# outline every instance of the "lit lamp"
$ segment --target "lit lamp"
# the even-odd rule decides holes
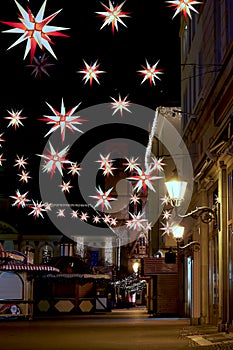
[[[172,181],[165,182],[165,183],[168,193],[173,205],[176,207],[180,206],[184,199],[184,197],[187,185],[187,183],[186,181],[170,180]]]
[[[171,204],[174,208],[179,207],[184,200],[185,190],[186,192],[187,182],[185,181],[171,180],[167,182],[165,182],[165,183],[169,196],[171,203]],[[179,217],[183,218],[190,217],[190,216],[195,219],[200,218],[202,222],[207,224],[213,221],[216,228],[217,224],[217,215],[216,206],[214,209],[210,208],[207,206],[201,206],[203,207],[198,207],[192,211],[184,215],[181,215],[176,213]]]
[[[138,274],[139,266],[139,262],[134,262],[132,266],[133,270],[135,274]]]
[[[179,244],[182,239],[183,239],[184,231],[184,227],[182,226],[176,225],[172,227],[172,231],[173,235],[176,240],[177,244],[177,249],[179,249]]]

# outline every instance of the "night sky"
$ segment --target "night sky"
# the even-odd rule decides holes
[[[78,111],[93,105],[112,102],[110,96],[115,98],[128,96],[129,101],[155,110],[157,106],[180,106],[180,43],[179,32],[180,16],[172,19],[174,12],[164,0],[127,0],[123,5],[122,10],[129,12],[128,17],[122,19],[127,28],[120,23],[112,34],[111,25],[107,25],[100,30],[103,23],[103,18],[99,17],[96,12],[106,11],[100,1],[94,0],[77,1],[73,0],[47,0],[44,18],[62,9],[48,25],[68,28],[70,29],[58,31],[70,37],[51,36],[52,42],[51,46],[56,56],[57,60],[46,50],[36,49],[35,58],[45,54],[48,59],[48,63],[53,65],[46,68],[49,76],[43,73],[39,76],[32,75],[33,68],[28,66],[30,62],[30,53],[23,60],[26,44],[26,40],[8,50],[7,49],[20,37],[18,33],[2,33],[12,27],[0,22],[0,67],[1,87],[0,102],[1,124],[0,130],[3,139],[1,152],[6,160],[2,162],[2,169],[6,180],[1,181],[1,192],[7,196],[14,195],[17,188],[22,192],[28,191],[39,195],[37,178],[40,159],[34,154],[41,154],[48,139],[44,137],[50,128],[41,118],[45,115],[53,115],[46,102],[60,112],[62,97],[67,111],[81,102]],[[137,71],[146,65],[146,59],[151,65],[159,61],[157,68],[162,68],[161,81],[156,79],[156,85],[150,85],[148,80],[141,84],[143,78]],[[84,60],[91,65],[97,60],[100,65],[99,69],[106,72],[98,76],[100,84],[94,81],[91,87],[88,81],[85,85],[83,75],[77,72],[84,68]],[[2,0],[0,21],[13,22],[19,22],[19,11],[14,0]],[[29,159],[31,181],[27,185],[20,182],[14,162],[16,155],[23,156]],[[44,1],[40,0],[19,0],[18,2],[25,10],[28,6],[35,17]],[[17,111],[22,110],[21,115],[27,119],[22,120],[23,125],[16,128],[9,125],[8,114],[11,110]],[[24,219],[29,223],[33,222],[33,217],[24,213]],[[109,6],[109,1],[103,0],[103,4]],[[12,210],[17,213],[17,206]],[[112,2],[116,5],[122,2]]]

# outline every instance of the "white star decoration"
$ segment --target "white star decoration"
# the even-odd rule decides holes
[[[98,194],[97,196],[90,196],[90,197],[98,199],[98,200],[95,206],[96,207],[100,205],[101,205],[103,211],[104,207],[108,209],[109,208],[111,208],[109,201],[113,201],[117,199],[113,197],[110,197],[109,195],[113,188],[111,188],[104,192],[100,187],[98,188],[96,188],[96,190]]]
[[[21,125],[23,126],[23,123],[20,121],[27,118],[20,115],[22,111],[23,110],[19,111],[13,111],[13,109],[10,113],[10,111],[6,111],[8,112],[10,116],[8,117],[4,117],[5,119],[9,119],[10,121],[8,125],[8,127],[11,126],[13,126],[15,129]]]
[[[33,210],[27,215],[32,215],[35,217],[33,218],[38,218],[40,215],[43,219],[44,217],[42,212],[47,210],[44,208],[44,204],[41,202],[36,201],[32,200],[33,204],[33,205],[28,206]]]
[[[119,5],[117,5],[114,7],[113,3],[109,0],[109,7],[108,7],[101,2],[102,6],[107,10],[104,12],[96,12],[100,17],[104,17],[104,22],[100,29],[101,29],[107,25],[110,25],[110,23],[112,27],[112,31],[113,35],[115,27],[118,32],[118,22],[127,27],[125,24],[121,19],[122,18],[128,17],[129,12],[123,12],[122,10],[123,4],[124,6],[125,1]]]
[[[66,159],[67,152],[69,148],[69,146],[67,146],[63,149],[60,151],[55,151],[52,145],[49,140],[50,152],[47,154],[43,155],[37,154],[39,156],[46,159],[45,164],[43,167],[43,171],[46,172],[51,173],[51,176],[53,176],[57,167],[61,175],[63,175],[63,171],[62,171],[64,164],[70,163],[70,161]]]
[[[24,208],[26,206],[26,202],[29,202],[29,198],[28,200],[27,197],[28,192],[27,192],[23,194],[21,194],[19,190],[16,190],[16,195],[14,196],[9,196],[15,200],[13,204],[11,205],[13,206],[17,205],[18,209],[20,207]]]
[[[71,163],[71,165],[67,168],[69,169],[68,174],[72,173],[71,174],[73,177],[76,173],[79,177],[80,175],[79,171],[82,170],[82,169],[79,164],[76,163],[78,162],[73,162],[75,163]]]
[[[82,133],[82,131],[75,126],[78,124],[82,124],[82,122],[86,120],[82,119],[81,120],[79,116],[73,116],[74,113],[78,107],[79,107],[80,103],[71,109],[67,112],[66,112],[63,100],[62,98],[61,107],[61,111],[59,112],[54,108],[46,102],[46,103],[52,111],[54,114],[54,116],[46,116],[46,114],[42,120],[46,121],[48,120],[47,124],[54,124],[54,125],[50,130],[45,136],[45,137],[52,133],[58,129],[60,128],[61,130],[61,134],[62,140],[64,143],[65,138],[65,134],[66,128],[73,132],[77,131]]]
[[[173,1],[167,1],[165,2],[172,4],[169,6],[177,8],[173,17],[173,18],[179,13],[183,13],[185,21],[186,19],[187,21],[187,15],[192,19],[190,10],[194,11],[194,12],[198,13],[198,11],[191,5],[201,4],[202,2],[191,0],[177,0]]]
[[[130,229],[138,230],[143,229],[145,229],[145,223],[147,223],[147,220],[142,218],[144,214],[144,213],[132,214],[130,211],[129,213],[132,219],[126,221],[126,226]]]
[[[21,167],[25,169],[25,165],[29,164],[28,163],[27,160],[28,159],[23,157],[25,156],[19,157],[17,154],[17,159],[15,159],[15,163],[14,166],[18,166],[18,169],[22,168]]]
[[[163,73],[161,70],[156,68],[159,62],[158,60],[155,64],[151,66],[146,59],[146,67],[142,65],[143,70],[139,70],[138,72],[142,75],[144,76],[144,77],[141,83],[142,84],[147,80],[149,80],[151,86],[152,84],[155,85],[156,85],[155,80],[155,78],[159,80],[161,80],[158,75]]]
[[[160,179],[162,177],[153,176],[152,173],[151,169],[149,169],[145,171],[139,168],[137,170],[138,174],[127,178],[128,180],[132,180],[137,181],[137,182],[134,188],[136,191],[140,191],[141,189],[145,190],[148,186],[152,191],[156,191],[155,190],[151,181],[154,180]]]
[[[10,49],[15,46],[26,40],[26,47],[25,49],[24,60],[31,50],[30,58],[30,62],[32,63],[35,53],[37,45],[42,49],[46,49],[53,56],[57,59],[54,53],[50,44],[52,42],[49,36],[58,36],[69,37],[66,35],[58,32],[58,30],[65,30],[70,28],[50,26],[47,24],[62,10],[59,10],[48,17],[44,19],[43,18],[47,0],[45,0],[35,18],[29,8],[27,8],[27,11],[15,0],[15,2],[21,15],[19,17],[20,22],[8,22],[2,21],[0,22],[15,28],[3,31],[3,32],[8,33],[16,33],[22,35],[7,49]]]
[[[131,104],[130,102],[126,100],[128,96],[127,96],[122,99],[121,98],[120,93],[119,96],[118,100],[110,96],[111,98],[114,102],[111,103],[112,109],[114,109],[113,115],[118,111],[119,111],[121,116],[123,116],[123,110],[125,110],[131,113],[131,112],[127,107]]]
[[[100,64],[97,64],[97,61],[92,65],[87,64],[84,60],[85,68],[77,72],[83,74],[84,74],[83,79],[85,84],[89,81],[91,87],[94,79],[98,84],[100,84],[98,79],[98,75],[102,73],[105,73],[105,71],[103,71],[99,70],[99,68]]]

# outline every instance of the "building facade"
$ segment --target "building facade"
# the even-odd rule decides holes
[[[192,19],[182,20],[180,32],[181,44],[181,97],[182,137],[186,144],[192,159],[194,174],[194,190],[190,205],[190,211],[196,207],[207,206],[216,210],[216,220],[207,224],[191,218],[182,220],[186,231],[184,243],[194,240],[200,241],[200,250],[186,257],[184,263],[186,286],[184,296],[184,313],[190,316],[193,323],[207,323],[218,325],[220,330],[224,329],[233,323],[233,275],[232,271],[233,263],[233,235],[232,231],[233,209],[232,203],[233,163],[233,4],[231,0],[208,0],[197,6],[198,13],[192,15]]]

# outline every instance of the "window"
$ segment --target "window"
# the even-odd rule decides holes
[[[40,247],[39,257],[40,261],[40,263],[47,264],[45,263],[49,263],[50,260],[53,256],[53,250],[51,246],[47,244],[44,244],[44,245]]]
[[[99,252],[97,251],[91,251],[90,265],[93,266],[98,266],[98,258]]]
[[[220,64],[222,59],[222,10],[220,0],[214,0],[214,26],[215,34],[214,32],[215,39],[214,37],[215,47],[215,64]]]
[[[188,28],[186,24],[184,31],[182,41],[183,45],[182,46],[183,61],[185,62],[187,58],[188,52]]]
[[[233,1],[231,0],[226,0],[226,12],[225,10],[226,16],[226,30],[227,36],[226,41],[227,39],[227,45],[231,45],[230,44],[233,39]]]
[[[202,54],[203,53],[199,52],[198,59],[198,93],[199,95],[202,88],[203,84],[203,59]]]

